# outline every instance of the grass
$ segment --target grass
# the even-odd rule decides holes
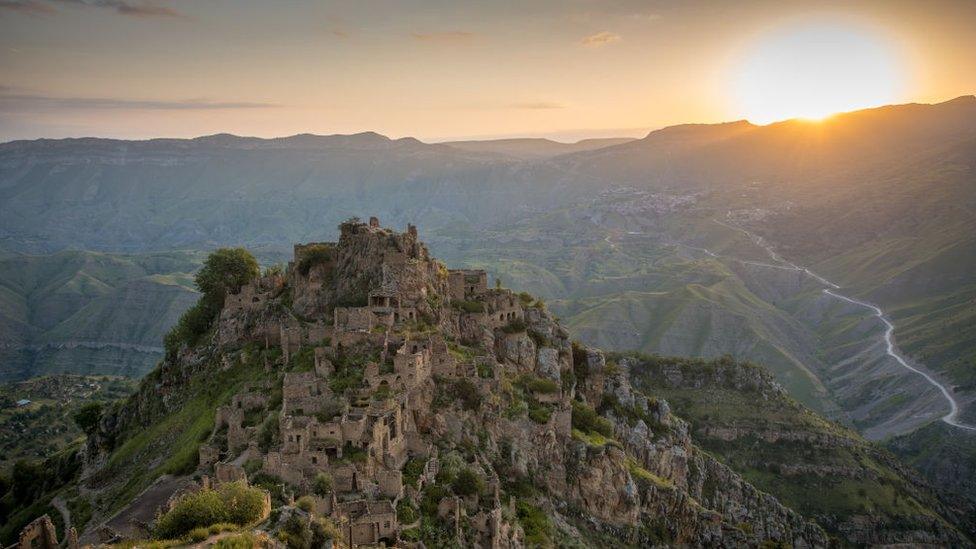
[[[612,445],[620,447],[620,444],[615,440],[595,432],[584,433],[583,431],[574,428],[572,431],[572,437],[576,440],[583,442],[590,447],[597,448],[601,448],[608,445]]]
[[[255,353],[255,359],[222,372],[217,368],[208,369],[191,380],[186,390],[189,394],[183,405],[156,421],[141,427],[112,452],[99,478],[106,479],[125,479],[124,484],[111,486],[105,493],[111,511],[115,511],[151,483],[154,479],[163,474],[183,475],[194,471],[199,460],[198,448],[213,430],[215,409],[221,405],[229,403],[233,395],[241,391],[247,383],[266,377],[261,359]]]

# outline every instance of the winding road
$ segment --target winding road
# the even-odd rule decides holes
[[[716,223],[731,229],[739,231],[748,236],[755,244],[763,249],[777,265],[773,265],[757,262],[734,259],[745,263],[775,268],[780,268],[802,272],[826,286],[822,291],[826,294],[842,301],[868,309],[885,325],[884,340],[887,355],[891,356],[898,364],[912,372],[922,376],[929,383],[937,388],[948,402],[951,410],[940,419],[949,425],[969,431],[976,431],[976,426],[967,425],[957,420],[960,410],[957,402],[949,389],[931,375],[920,369],[911,365],[902,355],[895,345],[893,337],[894,325],[880,307],[871,303],[846,296],[836,292],[841,287],[806,268],[791,262],[778,255],[772,247],[761,237],[741,227],[714,219]],[[715,253],[705,249],[701,249],[712,256],[719,257]]]

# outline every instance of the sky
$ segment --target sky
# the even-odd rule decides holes
[[[0,140],[90,136],[123,138],[188,137],[220,133],[269,137],[308,133],[325,134],[375,131],[391,137],[413,136],[426,141],[526,136],[571,141],[589,137],[642,136],[649,130],[679,123],[709,123],[747,118],[758,123],[891,103],[942,101],[976,92],[976,2],[971,0],[804,2],[788,1],[655,2],[579,0],[528,1],[385,1],[325,2],[226,0],[0,0]]]

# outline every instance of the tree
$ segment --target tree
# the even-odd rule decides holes
[[[221,248],[210,254],[201,269],[195,276],[195,282],[198,288],[203,294],[196,305],[185,311],[177,323],[164,338],[164,344],[168,360],[174,360],[181,345],[193,346],[201,335],[207,332],[221,309],[227,294],[239,291],[242,286],[251,280],[258,277],[260,273],[258,264],[254,257],[244,248]]]
[[[458,474],[452,483],[452,488],[455,494],[462,496],[468,496],[477,494],[484,490],[484,482],[481,477],[470,468],[463,468]]]
[[[221,248],[211,253],[205,262],[203,267],[195,276],[195,282],[199,290],[203,293],[204,297],[221,305],[227,293],[236,293],[242,286],[260,275],[260,271],[258,263],[251,253],[245,249],[240,248]]]
[[[74,414],[73,418],[75,422],[86,434],[91,435],[96,431],[102,414],[102,404],[97,402],[92,402],[84,405]]]

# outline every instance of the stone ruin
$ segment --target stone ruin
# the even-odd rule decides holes
[[[79,549],[77,531],[73,528],[69,528],[64,540],[60,544],[57,539],[55,527],[50,517],[46,514],[31,522],[22,529],[16,543],[7,547],[6,549],[57,549],[62,546],[71,549]]]
[[[486,349],[494,348],[491,331],[523,321],[526,313],[518,296],[508,289],[490,288],[484,270],[449,270],[431,258],[412,225],[402,234],[381,227],[375,217],[368,224],[352,221],[341,225],[339,242],[296,245],[286,273],[261,277],[228,296],[218,322],[217,340],[228,351],[249,344],[266,349],[281,349],[281,358],[265,366],[272,372],[280,367],[280,409],[269,410],[271,387],[250,387],[217,410],[214,434],[200,449],[199,467],[206,481],[216,484],[249,478],[243,465],[260,464],[251,473],[271,476],[312,497],[314,512],[331,517],[355,544],[393,543],[401,528],[394,511],[400,499],[419,490],[404,485],[402,469],[410,457],[425,461],[418,488],[435,481],[438,468],[437,452],[420,434],[415,418],[429,406],[431,376],[469,379],[497,390],[494,353],[477,356],[455,350],[457,343],[446,340],[441,331],[430,328],[446,315],[454,314],[462,332],[451,334],[454,341],[467,341]],[[261,425],[247,419],[256,414],[272,414],[279,442],[263,450],[258,446]],[[335,391],[337,377],[355,360],[361,361],[361,384]],[[479,513],[469,518],[489,536],[502,536],[496,500],[497,515]],[[324,474],[332,481],[328,493],[316,492],[316,479]],[[300,356],[311,356],[311,364],[296,372],[291,364]],[[289,299],[291,311],[281,305],[283,299]],[[460,504],[452,516],[465,512]]]

